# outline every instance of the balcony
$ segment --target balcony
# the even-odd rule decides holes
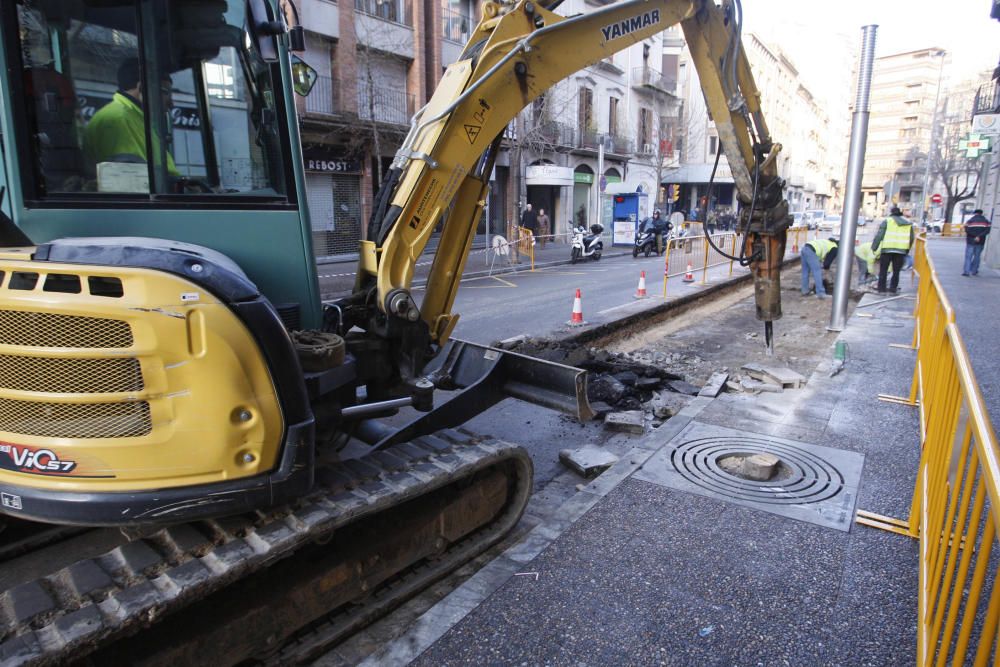
[[[979,114],[1000,113],[1000,82],[994,80],[991,84],[978,88],[975,98],[972,112],[974,116]]]
[[[364,120],[373,120],[377,122],[401,125],[408,125],[414,112],[415,98],[402,90],[369,85],[367,81],[358,81],[358,117]],[[405,88],[405,84],[401,84],[401,88]]]
[[[632,153],[633,144],[627,137],[616,134],[603,134],[594,130],[571,128],[575,136],[574,146],[581,150],[597,152],[603,137],[605,153],[623,155]]]
[[[539,142],[559,146],[574,146],[574,136],[576,128],[567,124],[554,121],[544,120],[536,122],[529,133],[529,142],[532,139]]]
[[[332,77],[318,76],[311,91],[305,99],[305,112],[326,115],[331,115],[337,112],[337,106],[334,94],[334,87]]]
[[[355,0],[355,11],[390,22],[410,27],[413,26],[411,5],[401,0]]]
[[[643,89],[650,89],[664,93],[673,94],[676,87],[676,81],[669,80],[662,75],[659,71],[648,67],[637,67],[632,70],[631,84],[634,88]]]
[[[457,44],[463,45],[468,41],[473,25],[470,17],[446,8],[442,8],[442,35],[443,39]]]
[[[623,75],[626,71],[614,62],[614,58],[610,56],[595,63],[595,67],[616,75]]]

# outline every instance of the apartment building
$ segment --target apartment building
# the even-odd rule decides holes
[[[813,209],[838,210],[842,204],[842,182],[846,167],[846,118],[848,114],[846,101],[822,104],[802,80],[793,60],[774,44],[770,44],[758,35],[750,33],[744,36],[744,48],[761,97],[762,110],[773,140],[781,144],[782,149],[777,158],[779,175],[786,180],[786,194],[792,212]],[[682,152],[679,165],[667,173],[665,181],[681,186],[677,208],[690,214],[692,208],[704,205],[717,153],[721,150],[715,125],[707,112],[698,77],[689,53],[685,48],[680,63],[681,96],[684,100]],[[722,154],[713,184],[710,210],[735,209],[737,203],[734,183],[728,163]]]
[[[363,239],[380,173],[385,171],[406,134],[412,114],[427,101],[447,65],[456,60],[476,21],[472,0],[297,0],[300,19],[306,31],[307,51],[300,56],[318,72],[318,79],[310,95],[297,101],[306,171],[306,187],[312,222],[314,253],[320,261],[357,253],[358,241]]]
[[[562,80],[522,112],[512,125],[500,163],[520,166],[507,172],[507,207],[491,210],[491,228],[499,232],[507,222],[515,222],[526,203],[547,210],[555,232],[565,232],[569,223],[610,222],[609,199],[600,197],[607,189],[647,193],[646,203],[650,209],[659,197],[657,165],[668,162],[674,154],[672,138],[680,102],[676,94],[678,57],[682,42],[679,28],[675,27],[608,57]],[[559,7],[563,15],[585,14],[609,3],[601,0],[568,0]]]
[[[922,194],[927,172],[927,156],[932,147],[932,129],[938,121],[937,111],[941,97],[943,76],[949,62],[948,51],[934,47],[884,56],[875,60],[871,88],[871,110],[862,191],[862,210],[867,215],[876,216],[883,215],[892,203],[897,203],[906,215],[920,217],[923,210]]]

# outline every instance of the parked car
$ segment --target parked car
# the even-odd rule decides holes
[[[831,232],[840,227],[841,221],[841,214],[826,214],[818,224],[818,230],[825,232]]]
[[[804,212],[803,216],[806,226],[810,229],[817,229],[819,222],[823,219],[825,212],[819,209],[814,209],[812,210],[808,210]]]
[[[797,227],[805,226],[804,217],[804,212],[794,212],[791,214],[793,219],[792,226]]]
[[[923,223],[923,230],[928,232],[939,233],[942,231],[943,219],[939,219]]]

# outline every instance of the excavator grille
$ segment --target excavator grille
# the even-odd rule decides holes
[[[13,434],[74,439],[137,437],[150,434],[152,426],[149,403],[125,396],[118,402],[56,402],[43,394],[127,394],[141,391],[145,385],[139,360],[131,357],[93,357],[23,356],[8,352],[0,355],[0,431]],[[85,350],[105,350],[131,348],[134,344],[132,329],[126,321],[114,319],[41,312],[0,309],[0,344],[15,347],[58,348]],[[2,395],[12,391],[40,393],[34,401]]]
[[[119,320],[39,312],[8,310],[0,310],[0,344],[26,346],[65,348],[127,348],[133,346],[133,335],[127,322]]]
[[[26,357],[0,354],[0,389],[53,393],[116,393],[141,391],[144,385],[140,364],[135,358],[66,358]]]
[[[116,403],[68,403],[34,402],[0,398],[0,431],[47,437],[81,438],[102,438],[135,437],[150,434],[152,424],[148,402],[143,401],[132,401]]]

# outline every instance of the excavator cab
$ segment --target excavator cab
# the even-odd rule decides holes
[[[583,372],[459,342],[435,341],[411,381],[401,388],[391,348],[369,345],[372,334],[355,329],[347,346],[341,336],[352,325],[319,301],[292,88],[308,91],[309,66],[292,57],[277,7],[262,0],[18,0],[0,5],[2,71],[10,74],[2,92],[4,211],[0,223],[0,510],[17,518],[66,524],[158,524],[257,510],[300,497],[314,488],[317,449],[342,447],[352,433],[363,433],[378,448],[460,424],[510,394],[587,415]],[[408,404],[424,414],[396,432],[372,421]],[[434,410],[434,389],[472,389]]]

